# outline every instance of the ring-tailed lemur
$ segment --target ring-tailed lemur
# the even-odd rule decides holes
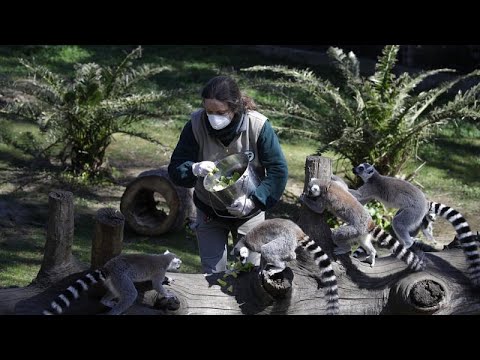
[[[362,178],[364,184],[357,190],[348,190],[363,204],[372,199],[376,199],[388,207],[399,208],[392,222],[393,229],[400,240],[411,246],[413,242],[411,236],[420,226],[428,212],[441,216],[450,222],[454,226],[467,260],[471,282],[475,286],[480,286],[480,254],[476,239],[464,217],[457,211],[446,205],[434,202],[428,202],[423,192],[407,181],[397,178],[380,175],[373,166],[366,162],[352,169],[354,173]]]
[[[359,202],[363,205],[372,200],[377,200],[383,203],[387,207],[399,209],[392,220],[392,226],[395,233],[401,243],[408,248],[412,245],[414,241],[410,234],[420,228],[423,219],[428,211],[428,202],[423,192],[415,186],[409,182],[404,180],[379,174],[373,166],[367,163],[364,163],[353,168],[353,173],[361,177],[364,183],[358,190],[349,190],[351,194],[355,196]]]
[[[337,181],[322,182],[316,178],[312,178],[307,186],[308,191],[307,196],[303,196],[302,199],[309,208],[314,212],[321,213],[326,209],[344,221],[346,224],[332,231],[332,239],[337,246],[344,252],[349,252],[351,249],[351,242],[358,241],[367,251],[369,255],[367,259],[373,268],[375,261],[376,251],[372,244],[372,240],[381,246],[389,249],[395,257],[405,262],[409,268],[415,271],[419,271],[425,269],[425,263],[416,254],[404,247],[401,243],[374,224],[370,214],[349,192],[345,186]]]
[[[154,289],[166,298],[175,296],[168,291],[163,286],[164,280],[171,280],[165,276],[166,271],[174,271],[178,269],[182,262],[175,254],[167,251],[163,254],[158,255],[150,254],[126,254],[115,257],[108,261],[101,269],[93,270],[72,284],[52,301],[49,308],[43,311],[44,315],[62,314],[65,308],[69,307],[72,301],[79,298],[82,292],[86,290],[93,284],[100,282],[104,282],[108,289],[106,295],[101,299],[101,303],[112,308],[105,315],[119,315],[129,308],[136,300],[138,293],[133,283],[151,280]],[[118,304],[113,302],[114,298],[119,298]]]
[[[241,239],[235,245],[235,253],[239,258],[243,265],[246,261],[250,251],[261,252],[261,267],[260,271],[265,271],[270,276],[276,273],[283,271],[287,266],[286,262],[296,259],[296,248],[302,247],[313,256],[315,263],[319,266],[321,275],[321,280],[326,288],[327,300],[327,314],[337,314],[339,310],[337,281],[329,258],[318,245],[305,234],[299,226],[291,220],[277,218],[266,220],[253,228]]]

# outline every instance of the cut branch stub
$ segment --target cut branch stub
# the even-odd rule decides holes
[[[128,185],[122,197],[120,208],[128,225],[137,233],[147,235],[159,235],[171,231],[177,231],[182,229],[186,221],[192,221],[196,216],[196,210],[192,199],[193,189],[177,187],[172,183],[168,176],[168,172],[166,166],[156,170],[148,171],[140,174],[137,178]]]
[[[49,193],[49,214],[47,236],[42,264],[36,279],[32,282],[40,286],[47,286],[55,282],[72,273],[84,270],[85,265],[81,263],[73,256],[71,251],[73,242],[74,228],[74,213],[73,196],[72,192],[56,190]]]
[[[48,269],[68,263],[70,261],[72,242],[73,244],[74,224],[74,216],[73,193],[66,191],[53,191],[49,193],[49,216],[46,242],[42,269]]]
[[[449,303],[450,295],[447,284],[439,278],[423,273],[414,273],[400,280],[391,288],[390,292],[389,305],[393,313],[402,314],[431,314],[440,310]]]
[[[332,171],[331,168],[332,167],[330,158],[319,156],[307,156],[306,161],[305,168],[305,172],[304,193],[308,192],[307,191],[308,184],[312,178],[317,178],[323,182],[327,182],[331,180]]]
[[[92,268],[96,269],[104,265],[107,261],[121,253],[123,242],[123,234],[125,218],[120,211],[112,208],[102,208],[97,211],[96,218],[94,236],[92,244],[91,263]]]

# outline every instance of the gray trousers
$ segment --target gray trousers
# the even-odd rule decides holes
[[[238,237],[243,236],[251,229],[265,220],[265,212],[261,212],[257,215],[249,219],[245,222],[224,220],[221,218],[210,219],[201,210],[197,208],[197,217],[195,227],[201,261],[203,272],[208,274],[225,271],[227,264],[227,245],[229,232],[231,232],[234,242],[238,241]],[[260,263],[260,254],[253,251],[247,260],[251,262],[257,267]]]

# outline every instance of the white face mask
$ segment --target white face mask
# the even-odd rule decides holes
[[[211,125],[215,130],[219,130],[224,128],[230,124],[231,120],[229,117],[221,115],[213,115],[207,114],[208,118],[209,121]]]

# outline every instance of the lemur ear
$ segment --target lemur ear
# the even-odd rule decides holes
[[[168,249],[163,253],[165,254],[169,254],[170,253]]]

